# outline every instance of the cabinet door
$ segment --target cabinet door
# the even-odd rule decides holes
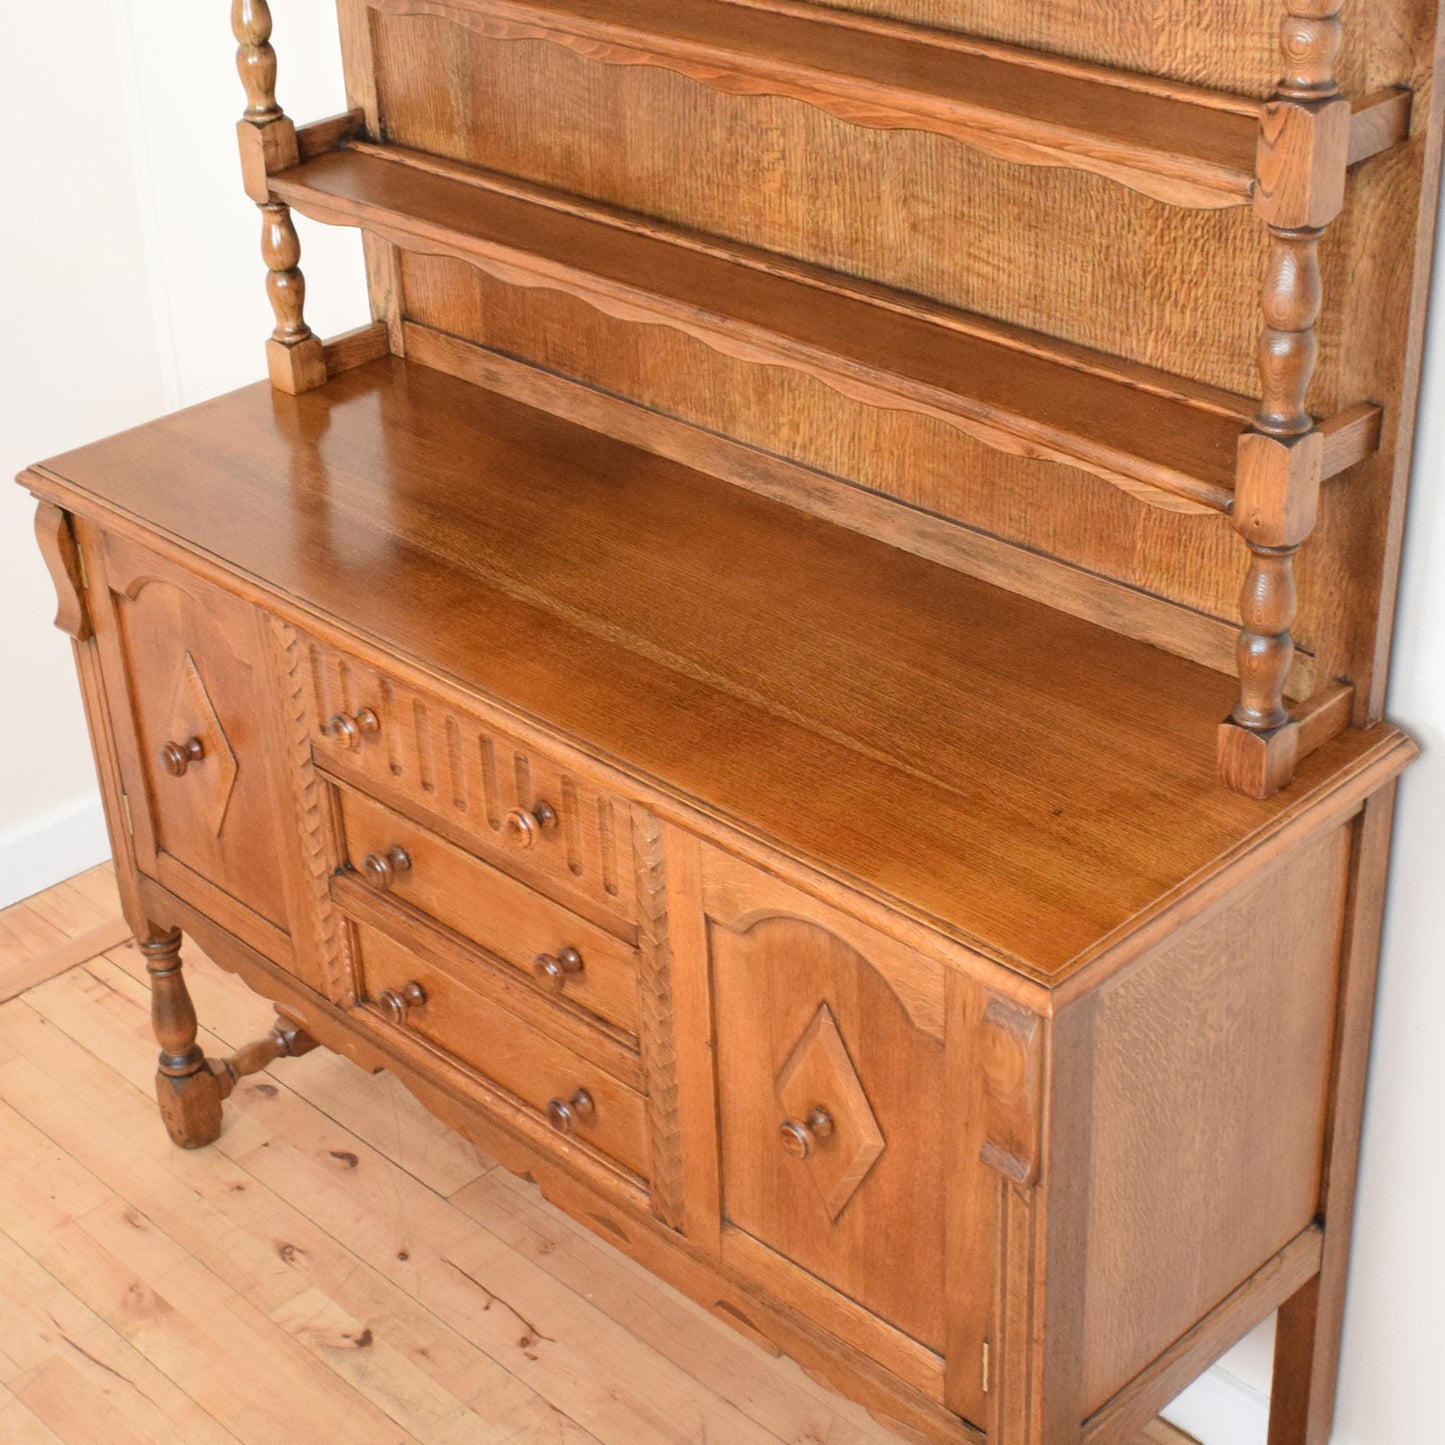
[[[260,615],[249,605],[133,544],[106,536],[103,548],[105,595],[97,598],[97,630],[105,672],[107,704],[118,741],[138,867],[166,887],[273,957],[289,955],[283,835],[291,830],[273,789],[267,660]]]
[[[723,1260],[937,1397],[942,1388],[942,1358],[949,1339],[946,1252],[946,1181],[950,1123],[945,1105],[945,975],[944,968],[727,856],[704,849],[703,890],[715,1055]]]

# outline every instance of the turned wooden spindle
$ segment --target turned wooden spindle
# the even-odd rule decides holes
[[[243,119],[254,125],[263,125],[284,116],[276,98],[277,58],[270,41],[273,30],[273,22],[268,0],[232,0],[232,29],[238,43],[237,68],[247,95],[248,104]]]
[[[1261,798],[1272,795],[1293,776],[1299,737],[1284,696],[1295,652],[1291,631],[1297,610],[1294,558],[1316,523],[1324,443],[1306,404],[1318,357],[1318,327],[1323,296],[1318,247],[1326,229],[1342,207],[1350,134],[1350,106],[1340,93],[1333,66],[1341,43],[1340,0],[1288,0],[1280,32],[1286,71],[1272,100],[1262,108],[1254,207],[1270,231],[1270,251],[1262,291],[1263,328],[1257,353],[1262,390],[1258,412],[1240,442],[1233,522],[1251,550],[1243,593],[1238,658],[1241,696],[1220,733],[1220,772],[1227,785]]]
[[[208,1061],[209,1069],[217,1075],[221,1097],[228,1097],[242,1078],[263,1071],[278,1059],[301,1057],[318,1047],[318,1042],[304,1030],[286,1018],[279,1016],[271,1030],[265,1037],[240,1049],[226,1061]]]
[[[273,386],[293,395],[319,387],[328,379],[324,349],[304,319],[305,281],[300,269],[301,247],[289,208],[271,196],[269,176],[299,163],[295,126],[284,114],[276,98],[277,60],[271,43],[272,19],[267,0],[232,0],[232,30],[238,44],[237,67],[246,93],[247,107],[238,126],[245,189],[263,212],[262,252],[268,269],[267,289],[277,324],[267,344],[268,368]]]
[[[1298,603],[1293,564],[1298,547],[1271,548],[1251,546],[1251,560],[1244,587],[1241,610],[1244,624],[1236,647],[1240,680],[1240,698],[1233,711],[1232,720],[1240,726],[1258,733],[1269,732],[1289,723],[1290,714],[1283,697],[1283,687],[1292,662],[1294,647],[1291,631]]]
[[[182,936],[179,930],[167,930],[138,941],[150,979],[152,1028],[161,1050],[156,1078],[157,1097],[162,1119],[173,1142],[184,1149],[197,1149],[214,1141],[220,1133],[222,1095],[217,1081],[197,1043],[198,1020],[184,979],[180,951]]]
[[[1342,37],[1342,26],[1339,16],[1345,0],[1286,0],[1286,12],[1281,20],[1280,37],[1286,70],[1276,93],[1278,97],[1306,102],[1333,98],[1339,95],[1339,84],[1334,72]]]
[[[261,206],[263,218],[262,254],[268,268],[267,289],[276,321],[273,340],[290,348],[314,335],[304,319],[305,279],[299,268],[301,248],[289,207],[284,203],[272,201]]]

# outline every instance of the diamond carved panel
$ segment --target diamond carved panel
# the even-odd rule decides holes
[[[186,782],[188,794],[216,837],[220,835],[236,784],[238,769],[236,757],[193,658],[188,651],[184,661],[171,709],[169,727],[170,736],[179,741],[193,736],[200,737],[204,750],[203,762],[188,774]]]
[[[887,1145],[829,1007],[821,1005],[775,1080],[775,1094],[789,1120],[806,1121],[815,1109],[824,1109],[834,1125],[830,1134],[815,1134],[812,1149],[797,1166],[807,1170],[832,1220],[836,1223],[886,1149]]]

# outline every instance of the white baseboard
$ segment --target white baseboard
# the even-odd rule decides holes
[[[112,855],[100,797],[96,794],[0,836],[0,908],[7,907],[107,860]]]
[[[1163,1411],[1164,1418],[1205,1445],[1266,1445],[1268,1433],[1269,1399],[1224,1369],[1217,1366],[1205,1374]]]

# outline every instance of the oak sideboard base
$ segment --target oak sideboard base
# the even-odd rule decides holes
[[[1329,1445],[1394,790],[1418,748],[1383,716],[1445,124],[1441,0],[1235,0],[1218,7],[933,2],[928,23],[881,15],[878,0],[337,0],[347,112],[298,128],[282,108],[270,0],[235,0],[243,188],[259,208],[273,330],[264,382],[36,465],[22,476],[81,680],[125,909],[150,967],[162,1119],[183,1148],[216,1138],[226,1097],[247,1074],[319,1045],[396,1076],[430,1110],[705,1307],[928,1445],[1123,1445],[1270,1311],[1280,1310],[1270,1445]],[[311,331],[294,214],[363,232],[370,323],[328,342]],[[276,1005],[278,1025],[227,1061],[203,1057],[177,929]]]
[[[658,1221],[644,1196],[629,1188],[601,1189],[595,1171],[578,1171],[461,1096],[448,1072],[386,1034],[357,1034],[355,1012],[328,1002],[153,880],[139,876],[135,886],[148,917],[174,920],[214,959],[274,1003],[298,1038],[330,1047],[369,1071],[390,1070],[423,1104],[513,1171],[536,1182],[548,1200],[755,1341],[786,1353],[812,1374],[853,1397],[903,1437],[936,1445],[982,1445],[991,1441],[1045,1445],[1132,1445],[1140,1429],[1203,1370],[1275,1309],[1281,1312],[1270,1445],[1319,1445],[1329,1437],[1318,1410],[1328,1410],[1332,1397],[1343,1279],[1329,1270],[1347,1259],[1349,1217],[1312,1225],[1270,1259],[1151,1364],[1084,1420],[1064,1410],[1052,1422],[1026,1413],[1044,1403],[1031,1389],[1027,1403],[995,1394],[997,1414],[989,1428],[973,1428],[798,1312],[723,1271],[716,1256]],[[1352,1010],[1369,1007],[1377,922],[1357,907],[1348,923],[1354,985],[1347,990],[1337,1028],[1348,1053]],[[1355,825],[1356,854],[1366,854],[1388,836],[1393,787],[1368,804]],[[1341,1074],[1331,1109],[1348,1134],[1349,1116],[1359,1109],[1358,1076]],[[1026,1344],[1003,1323],[993,1369],[1002,1371],[1007,1350]],[[1341,1188],[1356,1144],[1336,1134],[1345,1156],[1331,1162]],[[1002,1185],[1004,1213],[1024,1202],[1014,1189]],[[175,935],[165,933],[161,948],[171,949]]]
[[[1283,1306],[1274,1445],[1323,1445],[1335,1370],[1391,799],[1415,746],[1394,727],[1346,728],[1304,756],[1291,786],[1260,802],[1218,788],[1207,747],[1226,686],[1216,674],[625,448],[422,367],[388,358],[295,399],[251,389],[28,474],[64,564],[54,569],[86,697],[126,914],[148,955],[166,1129],[188,1149],[216,1138],[226,1097],[247,1074],[319,1045],[396,1076],[422,1103],[582,1222],[749,1336],[785,1352],[905,1434],[938,1445],[1122,1445],[1253,1325]],[[203,1057],[177,929],[273,1003],[278,1026],[227,1061]],[[807,604],[846,617],[853,648],[846,673],[792,645],[793,573],[809,578]],[[198,444],[250,499],[242,526],[191,503],[167,469]],[[479,508],[436,531],[456,490],[443,458],[482,431],[497,472],[472,478]],[[556,614],[494,581],[537,571],[538,537],[557,536]],[[748,621],[733,627],[734,575],[710,568],[710,533],[733,535],[736,570],[754,589]],[[1105,774],[1090,743],[1118,734],[1121,692],[1139,729]],[[660,667],[677,648],[702,647],[708,666]],[[962,620],[977,612],[1009,632],[1009,649]],[[948,762],[920,770],[920,731]],[[374,557],[385,556],[389,587],[373,599]],[[634,489],[634,514],[617,517],[620,486]],[[1061,632],[1071,668],[1048,666]]]

